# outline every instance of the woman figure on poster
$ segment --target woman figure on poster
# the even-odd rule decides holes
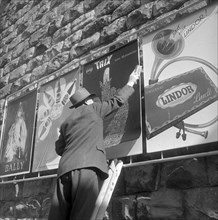
[[[8,139],[6,147],[5,154],[4,158],[5,162],[10,162],[16,159],[21,159],[24,157],[26,144],[27,136],[27,129],[24,114],[22,103],[20,101],[19,108],[16,115],[15,122],[12,124],[10,129],[8,133]]]

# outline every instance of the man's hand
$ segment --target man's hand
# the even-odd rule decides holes
[[[137,81],[139,78],[142,70],[142,66],[138,65],[137,65],[133,72],[130,74],[129,79],[127,85],[131,86],[132,88],[133,86],[133,85],[137,83]]]

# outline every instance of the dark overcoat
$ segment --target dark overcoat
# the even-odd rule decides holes
[[[118,94],[113,97],[107,101],[101,102],[95,102],[90,105],[82,105],[72,110],[72,112],[68,118],[63,122],[60,128],[60,134],[58,139],[55,144],[55,149],[58,155],[62,156],[59,163],[58,173],[58,177],[70,171],[83,168],[95,168],[99,170],[103,174],[103,178],[106,178],[108,175],[108,169],[105,150],[103,147],[103,119],[112,112],[122,106],[132,94],[135,90],[130,86],[126,85],[121,89],[119,90]]]

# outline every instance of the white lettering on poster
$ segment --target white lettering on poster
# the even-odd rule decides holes
[[[212,92],[211,88],[208,88],[206,92],[202,94],[199,92],[198,92],[194,98],[194,104],[200,102],[201,102],[212,94]]]
[[[110,65],[110,62],[113,55],[108,56],[106,59],[99,61],[95,62],[96,68],[99,69],[100,69],[106,66]]]
[[[182,28],[180,23],[179,25],[178,23],[178,25],[175,30],[175,35],[177,32],[182,33],[184,39],[185,38],[186,38],[191,34],[204,22],[207,15],[205,14],[201,14],[197,19],[196,17],[196,21],[195,19],[191,24],[186,26],[185,24]]]
[[[195,93],[197,89],[197,87],[195,84],[189,83],[185,83],[175,86],[171,87],[173,88],[167,90],[162,94],[158,97],[158,99],[156,103],[157,106],[163,109],[170,107],[174,107],[178,105],[183,103],[192,97]]]
[[[5,173],[15,171],[21,171],[22,170],[24,165],[24,161],[17,161],[19,162],[14,162],[6,164],[5,167]]]
[[[203,20],[204,18],[205,20],[205,15],[201,14],[193,23],[186,27],[185,25],[183,32],[183,37],[185,38],[189,36],[197,27],[198,29],[198,26],[202,24]]]

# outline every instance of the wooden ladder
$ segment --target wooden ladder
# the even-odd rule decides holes
[[[113,192],[115,188],[117,181],[122,169],[123,163],[121,160],[114,160],[110,163],[109,168],[109,172],[108,170],[109,177],[104,181],[101,189],[97,199],[96,201],[95,208],[92,215],[91,220],[102,220],[106,211],[108,205],[111,198]]]

